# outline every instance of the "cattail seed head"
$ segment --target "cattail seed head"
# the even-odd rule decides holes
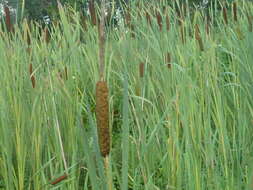
[[[166,16],[166,28],[168,32],[170,29],[170,18],[168,13]]]
[[[109,113],[108,94],[108,90],[106,82],[102,81],[98,81],[96,85],[96,110],[97,128],[99,141],[100,151],[102,156],[105,157],[108,155],[109,155],[110,149],[110,141],[109,122]]]
[[[139,65],[139,74],[142,79],[144,76],[145,65],[144,62],[141,62]]]
[[[228,24],[227,10],[225,6],[224,6],[222,10],[223,12],[223,18],[226,25]]]
[[[156,11],[156,15],[157,23],[159,27],[160,31],[162,31],[162,17],[159,11]]]
[[[67,177],[67,174],[65,174],[61,176],[49,183],[52,185],[55,185],[66,179],[67,179],[68,175]]]
[[[237,20],[237,3],[235,2],[233,2],[233,17],[235,22],[237,22],[238,18]]]
[[[12,32],[13,30],[11,22],[10,12],[9,7],[5,6],[4,5],[5,18],[7,30],[8,32]]]
[[[31,78],[32,87],[35,88],[35,77],[33,73],[33,67],[31,63],[29,66],[30,80]]]
[[[91,22],[94,27],[97,23],[96,12],[95,7],[94,0],[90,0],[92,1],[89,1],[89,10],[91,17]]]
[[[47,43],[51,42],[50,41],[50,36],[49,29],[46,27],[45,26],[44,33],[44,41]]]
[[[167,52],[166,57],[165,55],[165,60],[167,64],[168,69],[171,69],[171,56],[170,52]]]
[[[66,80],[68,80],[68,70],[66,66],[64,67],[66,68],[64,68]]]

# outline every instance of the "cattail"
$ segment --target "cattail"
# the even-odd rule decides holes
[[[68,175],[66,174],[63,175],[50,182],[51,185],[55,185],[68,178]]]
[[[152,25],[151,18],[150,14],[146,11],[146,18],[147,22],[149,25],[150,27]]]
[[[44,41],[47,43],[51,42],[50,41],[50,35],[49,30],[46,26],[44,29]]]
[[[132,24],[130,25],[131,33],[131,37],[134,38],[135,38],[134,27],[134,25]]]
[[[210,15],[207,15],[206,20],[206,34],[209,35],[210,35],[210,22],[211,18],[210,20]]]
[[[97,23],[96,12],[95,7],[94,0],[91,0],[89,3],[89,10],[91,17],[91,22],[94,27]]]
[[[33,73],[33,67],[31,63],[29,66],[30,80],[31,78],[32,87],[35,88],[35,77]]]
[[[110,149],[110,141],[109,122],[109,115],[108,96],[108,90],[106,82],[102,81],[98,81],[96,85],[96,112],[97,126],[99,141],[100,151],[102,156],[105,157],[109,155]]]
[[[8,32],[12,32],[13,28],[12,29],[11,19],[9,7],[5,6],[4,5],[5,18],[7,30]]]
[[[233,2],[233,13],[234,21],[237,22],[237,3],[235,2]]]
[[[170,51],[169,53],[168,51],[165,57],[165,58],[167,65],[168,69],[171,69],[171,58]]]
[[[139,65],[139,74],[142,79],[144,76],[144,72],[145,66],[144,62],[141,62]]]
[[[166,28],[168,32],[170,29],[170,18],[168,13],[166,16]]]
[[[195,27],[195,39],[197,40],[201,51],[204,51],[204,47],[200,32],[198,24],[196,24]]]
[[[159,27],[160,31],[162,31],[162,17],[159,11],[156,11],[156,15],[157,23]]]
[[[226,25],[228,24],[227,11],[226,7],[224,5],[223,10],[223,18]]]
[[[248,25],[249,23],[248,28],[249,32],[252,32],[253,30],[253,26],[252,22],[253,18],[251,14],[248,12],[247,13]]]
[[[64,71],[65,71],[65,75],[67,81],[68,79],[68,71],[66,65]]]

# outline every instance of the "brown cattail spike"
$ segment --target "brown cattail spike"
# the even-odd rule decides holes
[[[55,185],[66,179],[67,179],[68,175],[67,177],[67,174],[65,174],[57,178],[51,182],[50,183],[51,185]]]
[[[99,142],[100,150],[102,156],[105,157],[109,155],[110,149],[110,141],[109,122],[109,114],[108,95],[108,90],[106,82],[102,81],[98,81],[96,85],[96,112],[97,126]]]
[[[29,66],[30,80],[31,78],[32,87],[35,88],[35,77],[33,73],[33,67],[31,63]]]
[[[198,24],[196,24],[195,27],[195,39],[197,40],[201,51],[204,51],[204,47],[200,32]]]
[[[8,32],[12,32],[12,28],[11,19],[9,7],[5,6],[4,5],[5,18],[7,30]]]
[[[236,23],[238,19],[237,18],[237,3],[235,2],[233,2],[233,14],[234,20]]]
[[[50,41],[50,36],[49,29],[46,27],[45,26],[44,33],[44,41],[47,43],[51,42]]]
[[[211,20],[210,22],[211,18],[210,20],[210,15],[207,15],[206,18],[206,34],[209,35],[210,35],[210,24]]]
[[[139,65],[139,74],[142,79],[144,77],[144,73],[145,65],[142,61]]]
[[[162,31],[162,17],[159,11],[156,11],[156,15],[157,23],[159,27],[160,31]]]
[[[168,32],[170,29],[170,18],[168,13],[166,16],[166,28]]]
[[[228,24],[227,10],[225,6],[223,8],[223,18],[226,25]]]
[[[64,71],[65,71],[65,75],[67,81],[68,79],[68,71],[66,65]]]
[[[95,7],[94,0],[90,0],[92,1],[89,1],[89,10],[91,17],[91,22],[94,27],[97,23],[96,12]]]
[[[171,69],[171,57],[170,52],[168,52],[165,57],[165,58],[167,65],[168,69]]]

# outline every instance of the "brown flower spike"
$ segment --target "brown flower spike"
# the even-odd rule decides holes
[[[109,155],[110,149],[110,141],[109,122],[109,114],[108,95],[108,90],[107,85],[105,81],[98,81],[96,85],[96,111],[97,127],[98,135],[100,150],[102,156],[105,157],[108,155]]]
[[[32,87],[35,88],[35,77],[33,73],[33,67],[31,63],[29,66],[30,80],[31,78]]]

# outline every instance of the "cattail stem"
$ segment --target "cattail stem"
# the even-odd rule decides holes
[[[68,175],[66,174],[63,175],[50,182],[51,185],[55,185],[66,179],[67,179]]]
[[[100,81],[103,81],[104,79],[105,60],[105,0],[102,0],[101,9],[101,17],[99,27],[99,76]]]

